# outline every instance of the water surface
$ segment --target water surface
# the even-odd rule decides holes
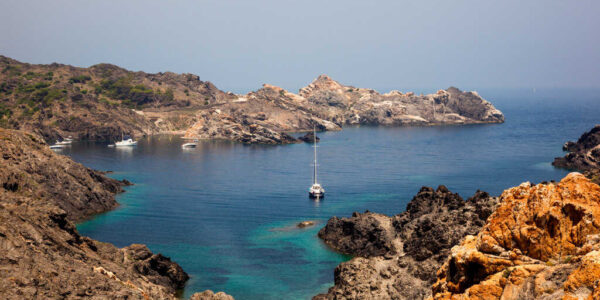
[[[525,181],[560,180],[568,171],[553,168],[550,164],[554,157],[562,155],[561,146],[567,140],[574,139],[597,123],[600,104],[597,91],[579,90],[523,91],[525,90],[480,92],[506,114],[506,124],[397,128],[373,127],[351,127],[339,132],[319,133],[320,179],[327,191],[326,199],[320,202],[309,201],[307,192],[311,179],[311,145],[260,146],[211,141],[202,142],[196,149],[182,150],[179,137],[163,136],[144,139],[133,149],[108,148],[103,143],[77,143],[63,152],[85,165],[102,170],[111,170],[115,178],[126,178],[136,184],[119,196],[120,208],[78,225],[81,234],[120,246],[143,243],[177,261],[192,276],[185,290],[186,296],[205,289],[222,290],[239,299],[307,299],[332,285],[335,265],[349,258],[328,250],[315,235],[330,216],[348,216],[354,211],[370,210],[388,214],[400,213],[422,186],[443,185],[467,198],[479,189],[498,195],[505,189]],[[295,229],[294,224],[304,220],[318,220],[320,224],[313,228]]]

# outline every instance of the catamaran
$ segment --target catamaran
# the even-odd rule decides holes
[[[317,178],[317,151],[316,130],[317,129],[313,128],[313,133],[314,133],[313,137],[314,155],[314,162],[313,167],[314,165],[313,174],[313,183],[311,187],[309,189],[309,197],[312,198],[319,199],[324,197],[325,191],[323,187],[318,183]]]

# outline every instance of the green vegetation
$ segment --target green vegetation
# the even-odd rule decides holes
[[[21,69],[17,66],[7,65],[4,69],[3,67],[2,73],[6,74],[7,73],[11,76],[19,76],[21,73]]]
[[[44,87],[20,99],[19,102],[21,104],[25,104],[35,111],[39,110],[40,107],[46,107],[53,103],[54,101],[59,100],[64,100],[67,94],[67,91],[63,89],[50,88]]]
[[[75,83],[86,83],[86,82],[91,80],[91,77],[87,75],[77,75],[79,76],[74,76],[70,78],[68,82],[72,84]]]
[[[184,92],[186,96],[189,96],[189,90],[187,89],[185,89]]]
[[[1,103],[0,104],[0,119],[3,119],[6,115],[8,119],[12,114],[12,111],[5,105]]]
[[[141,107],[150,103],[155,102],[166,103],[174,100],[173,90],[167,89],[164,93],[160,91],[156,91],[142,84],[133,85],[130,77],[123,77],[116,80],[110,79],[102,80],[98,86],[97,85],[94,92],[97,94],[104,94],[111,98],[121,100],[123,105],[132,108]]]

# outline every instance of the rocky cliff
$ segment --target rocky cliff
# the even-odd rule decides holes
[[[407,206],[406,211],[393,217],[370,212],[360,214],[355,212],[351,218],[341,218],[333,217],[319,233],[319,237],[328,245],[339,252],[356,256],[352,260],[340,264],[334,271],[335,284],[326,294],[318,295],[313,299],[423,299],[431,294],[431,285],[436,281],[436,272],[450,252],[451,247],[458,244],[464,236],[477,233],[493,210],[497,202],[497,198],[491,197],[485,192],[478,192],[472,197],[465,201],[458,195],[447,190],[443,185],[436,190],[424,186]]]
[[[577,142],[566,142],[563,146],[563,150],[569,152],[563,157],[557,157],[552,164],[558,167],[581,171],[589,178],[595,182],[600,184],[600,125],[597,125],[589,131],[584,133],[578,140]]]
[[[0,269],[0,296],[4,299],[55,299],[60,298],[139,299],[175,299],[177,291],[183,288],[188,277],[180,266],[160,254],[154,254],[145,246],[136,244],[120,249],[110,244],[99,242],[79,235],[73,222],[115,207],[114,193],[121,191],[121,182],[105,177],[100,173],[52,152],[38,135],[0,128]],[[208,295],[198,295],[196,299],[216,299]]]
[[[600,299],[600,187],[579,173],[571,173],[559,182],[543,183],[533,185],[528,182],[502,192],[499,206],[489,218],[486,225],[477,235],[466,237],[461,244],[453,248],[450,255],[438,273],[438,280],[433,287],[433,299]]]

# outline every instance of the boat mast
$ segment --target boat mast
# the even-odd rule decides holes
[[[313,135],[314,153],[314,175],[313,173],[314,182],[312,183],[316,184],[317,182],[317,154],[316,150],[317,146],[316,139],[316,129],[317,128],[313,127]]]

